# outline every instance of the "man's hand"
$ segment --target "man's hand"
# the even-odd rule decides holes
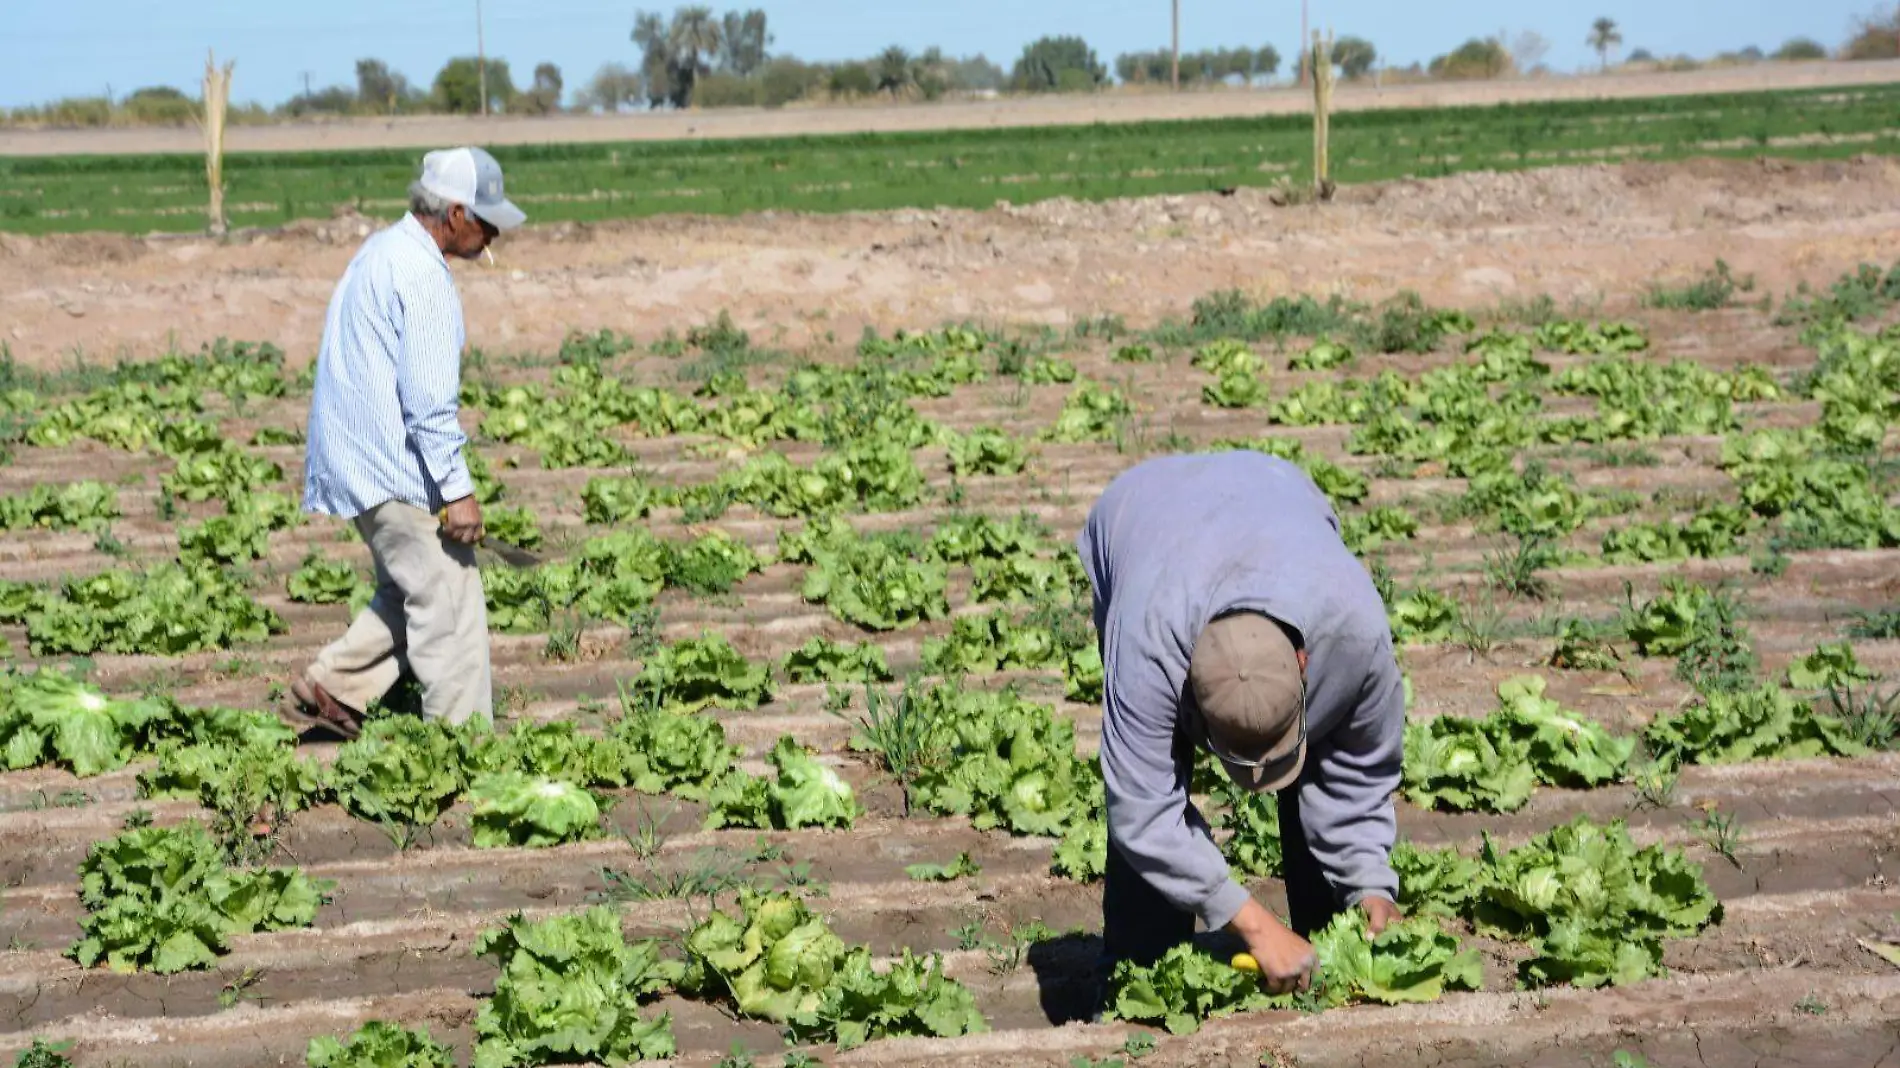
[[[1358,907],[1366,914],[1368,932],[1375,937],[1382,933],[1390,924],[1403,919],[1403,914],[1396,904],[1383,896],[1369,895],[1360,900]]]
[[[1309,989],[1316,966],[1316,958],[1311,945],[1289,929],[1255,900],[1249,899],[1227,928],[1246,942],[1249,953],[1260,967],[1262,983],[1271,994],[1282,994]]]
[[[442,535],[449,540],[470,545],[478,544],[484,535],[480,505],[474,496],[470,495],[449,503],[444,510],[442,518]]]

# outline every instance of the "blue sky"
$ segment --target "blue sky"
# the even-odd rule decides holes
[[[354,59],[377,55],[425,87],[447,57],[475,52],[475,0],[183,0],[15,0],[0,40],[0,106],[16,106],[71,95],[121,94],[149,84],[197,85],[207,46],[237,62],[233,99],[276,103],[299,91],[306,70],[314,86],[353,82]],[[1725,0],[1656,0],[1644,4],[1621,0],[1470,0],[1452,5],[1430,5],[1411,0],[1313,0],[1313,22],[1370,38],[1384,58],[1399,65],[1427,60],[1471,36],[1536,30],[1552,42],[1546,62],[1562,71],[1594,62],[1583,42],[1592,19],[1604,14],[1620,22],[1627,47],[1704,56],[1753,44],[1771,51],[1789,36],[1810,36],[1833,48],[1847,36],[1855,18],[1877,6],[1872,0]],[[754,0],[769,16],[778,50],[811,59],[859,58],[896,43],[915,51],[934,44],[954,54],[983,52],[1007,67],[1026,42],[1045,33],[1081,33],[1108,63],[1119,52],[1165,46],[1169,32],[1167,0],[970,0],[882,3],[865,0]],[[638,59],[628,39],[635,6],[593,0],[483,0],[489,52],[509,60],[519,82],[541,60],[557,62],[574,88],[605,61]],[[1297,47],[1299,0],[1183,0],[1183,49],[1269,42],[1285,54]]]

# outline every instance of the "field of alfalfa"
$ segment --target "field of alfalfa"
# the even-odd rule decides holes
[[[470,356],[463,395],[491,533],[544,555],[538,569],[486,568],[499,709],[493,735],[423,725],[403,690],[360,742],[298,748],[266,710],[367,595],[368,553],[343,524],[297,513],[308,381],[269,346],[230,344],[145,362],[40,376],[9,367],[0,508],[0,623],[15,666],[0,682],[0,1053],[31,1065],[522,1065],[676,1059],[690,1064],[1853,1065],[1892,1063],[1900,1030],[1900,895],[1883,870],[1900,844],[1900,529],[1892,423],[1900,410],[1900,270],[1869,269],[1797,294],[1761,294],[1723,268],[1614,317],[1566,318],[1546,302],[1473,316],[1400,298],[1377,306],[1216,293],[1149,330],[1098,318],[1061,334],[948,327],[799,355],[762,350],[727,321],[686,325],[655,346],[600,330],[533,357]],[[1255,447],[1301,463],[1335,502],[1345,534],[1385,591],[1411,695],[1398,861],[1410,923],[1372,943],[1349,921],[1321,935],[1322,985],[1299,999],[1269,999],[1229,967],[1217,940],[1112,981],[1109,1020],[1080,1021],[1098,981],[1101,788],[1095,767],[1100,673],[1071,539],[1098,491],[1141,455]],[[1226,852],[1266,902],[1280,902],[1272,804],[1234,796],[1201,782]]]
[[[497,145],[512,194],[538,225],[673,215],[872,211],[989,206],[1000,198],[1023,204],[1061,196],[1087,201],[1282,185],[1312,171],[1312,128],[1306,113],[1195,120],[1035,126],[986,118],[970,129],[729,138],[685,132],[679,140]],[[1332,177],[1350,183],[1615,160],[1657,161],[1713,158],[1830,160],[1900,151],[1895,117],[1900,85],[1879,83],[1692,95],[1531,101],[1492,105],[1342,111],[1332,122],[1343,148],[1331,159]],[[7,155],[0,151],[0,229],[22,234],[194,232],[202,225],[207,185],[200,153]],[[376,217],[399,211],[417,160],[412,149],[232,153],[224,161],[228,217],[233,228],[274,227],[330,216],[339,204]],[[464,125],[441,135],[457,140],[472,136]]]

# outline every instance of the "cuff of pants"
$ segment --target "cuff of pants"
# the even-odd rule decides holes
[[[378,687],[379,680],[366,678],[361,674],[347,677],[331,671],[320,663],[311,663],[303,672],[304,679],[327,692],[338,704],[355,713],[361,714],[371,702],[378,700],[394,685],[395,678],[391,678],[388,684]]]

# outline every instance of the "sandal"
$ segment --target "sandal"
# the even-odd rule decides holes
[[[363,716],[338,702],[321,686],[304,678],[299,678],[290,686],[295,708],[280,710],[280,717],[297,729],[305,740],[329,740],[350,741],[360,737]]]

